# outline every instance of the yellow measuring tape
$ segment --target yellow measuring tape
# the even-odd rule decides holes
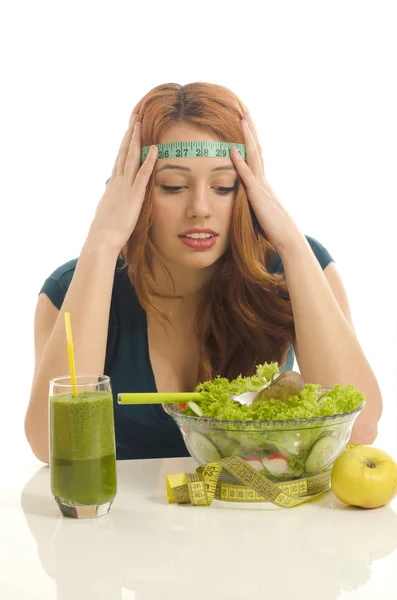
[[[237,456],[232,456],[196,469],[196,473],[180,473],[166,476],[167,492],[169,503],[190,503],[197,506],[208,506],[216,499],[232,502],[269,502],[284,508],[296,506],[321,495],[331,487],[330,478],[331,469],[320,474],[290,481],[274,483],[257,471],[243,459]],[[242,485],[218,482],[223,467],[243,484]],[[348,442],[344,451],[361,444]]]

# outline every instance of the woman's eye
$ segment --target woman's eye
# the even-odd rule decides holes
[[[169,186],[161,185],[161,188],[165,190],[166,192],[173,193],[178,193],[180,189],[182,189],[181,187],[175,186]]]
[[[236,185],[232,187],[222,187],[216,188],[217,192],[221,195],[225,195],[230,193],[236,190],[237,189],[237,185]],[[169,186],[161,185],[161,186],[166,192],[171,193],[178,193],[182,188],[182,186]]]
[[[217,188],[217,190],[219,194],[224,195],[228,194],[237,190],[237,185],[236,185],[232,187],[221,187]]]

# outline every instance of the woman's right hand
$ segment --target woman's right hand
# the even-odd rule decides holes
[[[106,190],[97,207],[94,219],[91,225],[88,237],[94,243],[103,244],[120,252],[131,235],[136,225],[140,213],[148,182],[154,167],[157,155],[157,147],[152,147],[143,164],[140,167],[141,141],[141,123],[137,122],[137,116],[133,115],[130,126],[124,136],[113,170],[111,177],[106,186]]]

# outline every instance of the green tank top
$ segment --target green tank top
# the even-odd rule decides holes
[[[104,373],[111,378],[114,406],[116,449],[117,459],[130,459],[176,457],[189,456],[181,434],[173,419],[167,414],[160,405],[118,405],[117,394],[123,392],[157,392],[155,380],[149,356],[146,313],[140,304],[125,270],[120,271],[123,261],[119,258],[116,266],[111,301]],[[60,309],[73,276],[78,259],[76,258],[57,268],[45,281],[39,293],[45,293],[54,305]],[[306,237],[323,270],[333,259],[328,251],[317,241],[310,236]],[[273,273],[284,273],[281,258],[277,254],[267,270]],[[279,367],[281,371],[292,369],[294,364],[294,353],[291,347],[285,364]]]

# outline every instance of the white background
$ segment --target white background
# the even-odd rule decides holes
[[[395,3],[382,1],[282,2],[202,2],[196,5],[185,2],[130,2],[38,1],[14,2],[0,12],[0,38],[2,62],[1,159],[1,313],[2,417],[0,423],[0,453],[6,463],[38,464],[24,438],[23,421],[29,398],[34,359],[33,318],[38,292],[46,277],[62,263],[77,257],[112,168],[133,107],[145,93],[160,83],[205,81],[225,85],[237,93],[250,110],[258,130],[268,180],[301,229],[324,244],[336,261],[346,287],[358,336],[383,391],[384,410],[376,446],[396,453],[397,410],[396,245],[395,229],[397,130]]]

